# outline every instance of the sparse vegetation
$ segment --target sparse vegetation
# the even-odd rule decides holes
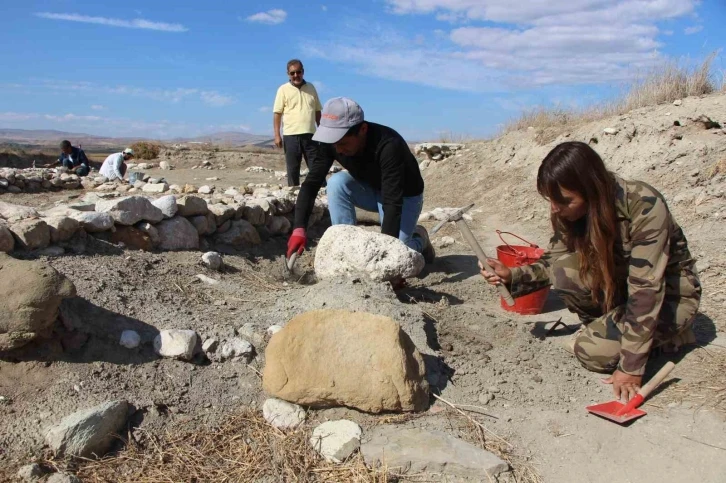
[[[722,174],[726,175],[726,157],[711,166],[708,173],[708,178],[712,178],[718,175]]]
[[[634,109],[665,103],[690,96],[704,95],[726,88],[726,76],[719,80],[716,74],[712,72],[712,62],[716,54],[712,54],[699,65],[693,66],[685,62],[667,61],[647,72],[632,83],[622,96],[611,101],[593,105],[578,109],[569,109],[558,107],[540,107],[524,112],[503,127],[503,133],[531,128],[537,129],[540,142],[548,142],[553,139],[569,126],[574,124],[593,121],[614,115],[626,113]]]
[[[458,133],[454,133],[453,131],[439,131],[439,138],[436,142],[445,143],[460,143],[462,144],[472,141],[470,136]]]
[[[162,143],[150,141],[141,141],[135,143],[130,146],[134,151],[136,159],[151,160],[156,159],[159,155],[163,147]]]

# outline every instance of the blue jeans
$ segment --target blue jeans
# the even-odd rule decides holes
[[[79,176],[87,176],[89,173],[89,168],[84,165],[79,165],[81,166],[76,173]],[[73,162],[68,159],[64,159],[62,162],[63,166],[71,170],[78,167],[73,165]]]
[[[350,225],[355,225],[357,220],[355,211],[356,207],[369,211],[378,211],[381,222],[383,222],[383,216],[382,193],[366,183],[356,180],[348,172],[342,171],[329,178],[327,188],[327,192],[330,216],[333,225],[345,224]],[[413,236],[423,205],[423,193],[416,196],[404,197],[403,202],[399,239],[410,248],[421,253],[424,243],[420,236]]]

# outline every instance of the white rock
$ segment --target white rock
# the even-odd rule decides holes
[[[164,250],[178,250],[197,249],[199,246],[199,235],[194,225],[185,218],[180,216],[175,217],[161,222],[156,226],[159,236],[159,247]]]
[[[17,221],[9,226],[9,230],[13,233],[16,241],[20,247],[27,249],[35,249],[47,247],[50,243],[51,239],[50,230],[45,220],[39,219],[32,219],[28,218]]]
[[[236,213],[235,207],[219,203],[214,204],[209,204],[208,207],[209,211],[213,214],[215,218],[216,226],[219,226],[223,224],[227,221],[235,217]]]
[[[335,225],[326,230],[317,247],[314,262],[315,274],[322,279],[344,276],[366,276],[372,280],[382,282],[413,277],[419,274],[425,264],[422,254],[409,248],[396,238],[349,225]]]
[[[166,195],[158,198],[151,203],[160,210],[165,218],[167,219],[171,218],[176,215],[178,210],[176,197],[172,195]]]
[[[153,223],[157,223],[163,219],[163,213],[155,206],[151,202],[148,198],[141,196],[128,196],[120,198],[108,200],[101,200],[96,203],[96,211],[100,213],[107,213],[113,218],[114,222],[123,225],[132,225],[142,221],[147,221]]]
[[[442,237],[438,240],[434,242],[438,248],[444,248],[452,245],[455,244],[455,240],[453,237],[447,236],[443,236],[445,237]]]
[[[196,278],[205,283],[209,285],[217,285],[221,282],[220,281],[202,274],[198,274],[197,273]]]
[[[430,212],[424,212],[422,213],[421,213],[418,219],[418,223],[429,221],[435,220],[435,219],[434,215]]]
[[[208,185],[206,185],[199,187],[198,192],[198,193],[203,194],[211,194],[214,190],[215,189]]]
[[[153,343],[155,352],[162,357],[175,358],[183,360],[189,360],[193,358],[194,354],[194,350],[198,341],[198,337],[195,331],[191,330],[173,330],[162,330],[155,338]]]
[[[360,440],[362,435],[362,431],[359,425],[354,422],[347,420],[339,420],[325,422],[314,429],[310,442],[313,447],[326,461],[336,463],[341,463],[360,447]]]
[[[208,354],[213,353],[217,350],[219,341],[215,338],[207,338],[202,345],[202,351]]]
[[[240,194],[240,193],[237,189],[233,188],[228,188],[224,193],[224,195],[231,197],[233,197]]]
[[[166,183],[148,183],[142,187],[142,191],[148,193],[163,193],[169,190],[169,185]]]
[[[177,214],[185,217],[190,216],[205,215],[209,212],[207,203],[204,199],[197,196],[189,195],[183,197],[177,201],[178,210]]]
[[[673,105],[676,106],[680,106],[682,105],[682,101],[681,99],[677,99],[673,101]]]
[[[306,415],[305,411],[301,406],[275,398],[270,398],[265,401],[262,409],[265,420],[278,429],[293,429],[298,427],[304,422]]]
[[[222,345],[220,356],[221,360],[234,359],[244,359],[247,363],[253,358],[254,349],[251,343],[245,340],[238,338],[233,338]]]
[[[79,211],[75,213],[69,213],[69,216],[77,220],[85,231],[90,233],[108,231],[113,227],[114,221],[110,214],[106,213],[88,212],[83,212]]]
[[[140,336],[136,331],[132,330],[124,330],[121,335],[120,340],[120,345],[129,349],[133,349],[139,346],[141,340]]]
[[[435,220],[442,221],[450,218],[460,208],[444,207],[438,207],[431,211],[430,214]],[[471,215],[467,213],[464,213],[463,218],[468,221],[471,221],[472,219]]]
[[[163,170],[170,170],[174,168],[169,164],[169,163],[165,161],[161,161],[159,164],[160,169]]]
[[[58,472],[52,474],[46,481],[46,483],[83,483],[80,479],[74,475],[66,473]]]
[[[223,263],[222,257],[219,253],[215,252],[208,252],[202,255],[202,261],[204,265],[212,270],[218,270],[222,267]]]
[[[283,329],[283,327],[279,325],[275,324],[267,328],[267,333],[271,336],[272,336],[278,332]]]
[[[80,227],[80,223],[75,219],[69,216],[57,215],[45,218],[45,220],[50,230],[51,240],[54,243],[66,241],[73,237]]]
[[[56,426],[49,429],[45,435],[46,442],[56,455],[93,456],[91,455],[103,456],[108,450],[116,439],[114,435],[119,433],[127,420],[128,402],[121,400],[104,403],[89,409],[76,412],[65,418]]]
[[[37,218],[41,215],[34,208],[8,203],[0,201],[0,218],[3,218],[7,220],[17,220],[31,218]]]
[[[608,127],[603,130],[603,133],[609,135],[615,135],[620,131],[616,128]]]

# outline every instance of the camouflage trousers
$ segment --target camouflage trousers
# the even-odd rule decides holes
[[[556,290],[569,310],[578,315],[583,324],[579,332],[575,335],[574,354],[584,367],[591,371],[609,373],[616,369],[620,358],[621,338],[624,328],[625,302],[606,313],[591,299],[591,292],[579,275],[579,262],[576,254],[568,254],[557,260],[553,266],[555,282],[552,288]],[[697,276],[689,271],[678,277],[667,277],[665,281],[665,291],[664,300],[660,311],[651,349],[658,348],[674,351],[683,345],[696,342],[692,327],[700,303],[701,289]]]

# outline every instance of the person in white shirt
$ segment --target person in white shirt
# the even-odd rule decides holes
[[[125,162],[134,157],[134,152],[130,147],[121,152],[109,155],[104,161],[99,171],[99,175],[106,177],[109,181],[117,179],[122,182],[127,169],[127,166]]]

